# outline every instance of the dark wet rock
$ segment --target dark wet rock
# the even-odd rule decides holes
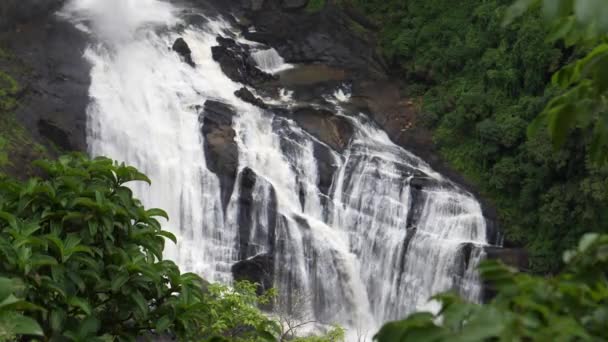
[[[440,185],[440,182],[433,178],[426,176],[414,176],[410,181],[410,186],[419,190],[421,190],[424,188],[431,188]]]
[[[307,6],[309,2],[309,0],[282,0],[281,4],[282,8],[289,10],[296,10],[301,9]]]
[[[183,58],[184,62],[185,62],[192,67],[195,67],[195,63],[192,59],[191,50],[188,45],[184,39],[180,37],[176,39],[172,47],[172,50],[176,52]]]
[[[506,248],[490,246],[484,248],[487,259],[498,260],[521,271],[527,271],[529,266],[528,252],[520,248]],[[483,287],[483,296],[482,301],[486,303],[492,300],[498,293],[497,289],[491,284],[487,282],[484,282]]]
[[[264,6],[254,11],[244,6],[245,14],[257,30],[253,32],[245,31],[245,38],[273,46],[288,63],[319,63],[350,70],[356,71],[355,77],[371,77],[377,79],[386,79],[385,66],[381,56],[376,52],[376,45],[367,29],[337,6],[332,5],[317,13],[311,14],[304,10],[307,1],[299,0],[266,0]]]
[[[352,137],[354,130],[350,122],[345,118],[335,115],[328,111],[308,107],[296,109],[293,113],[293,119],[297,122],[299,126],[318,139],[331,147],[335,150],[341,152],[346,148]]]
[[[236,90],[235,95],[244,101],[252,104],[258,107],[263,109],[267,109],[268,107],[264,101],[254,95],[250,90],[245,87],[243,87],[237,91]]]
[[[234,109],[227,105],[216,101],[206,101],[203,112],[200,118],[202,125],[202,133],[205,138],[204,146],[205,150],[205,155],[208,169],[217,175],[221,183],[222,201],[225,210],[228,203],[234,187],[234,181],[236,177],[238,169],[238,146],[235,140],[236,133],[232,127],[232,118],[234,115]]]
[[[416,228],[424,210],[424,206],[426,201],[426,195],[422,189],[414,187],[410,187],[410,207],[408,210],[408,215],[406,221],[406,227],[409,229]]]
[[[229,105],[218,101],[211,100],[207,100],[204,105],[205,114],[205,118],[209,120],[214,122],[219,125],[232,125],[232,120],[235,115],[235,109]]]
[[[40,119],[38,122],[38,129],[39,133],[47,138],[54,144],[61,149],[66,151],[70,151],[75,149],[70,140],[68,133],[61,128],[54,122],[50,120],[44,119]]]
[[[333,155],[329,149],[326,146],[316,143],[314,145],[314,154],[317,161],[319,180],[318,188],[321,193],[326,196],[330,196],[330,189],[333,182],[333,177],[337,169],[336,162]],[[322,203],[325,207],[327,197],[322,197]]]
[[[275,76],[264,72],[258,68],[252,59],[248,47],[239,44],[231,38],[217,37],[218,46],[212,47],[212,58],[219,63],[222,70],[231,80],[254,86],[277,79]]]
[[[470,243],[466,243],[460,246],[460,248],[459,255],[460,253],[461,263],[460,267],[461,265],[460,271],[456,273],[464,277],[464,274],[469,267],[473,250],[473,249],[477,248],[474,244]]]
[[[258,182],[265,182],[265,179],[260,179],[252,169],[245,167],[239,176],[239,210],[237,219],[239,230],[239,259],[243,260],[259,254],[262,250],[273,254],[275,242],[275,234],[277,210],[277,202],[276,195],[273,188],[268,184],[270,190],[267,203],[257,201],[254,197],[254,191],[255,187]],[[261,217],[267,217],[268,221],[261,221]],[[253,235],[252,229],[257,229]],[[255,239],[249,238],[254,235]],[[259,214],[266,211],[264,215]]]
[[[496,247],[492,246],[490,247],[485,247],[485,251],[488,259],[499,260],[506,264],[516,268],[522,271],[528,270],[529,264],[528,254],[525,249],[517,248],[508,248]]]
[[[51,13],[60,8],[64,4],[65,0],[2,0],[0,3],[0,31],[12,28],[16,25],[47,17]]]
[[[245,260],[243,260],[238,262],[232,266],[232,273],[235,281],[247,281],[259,284],[258,293],[263,293],[269,290],[273,287],[274,275],[274,257],[269,254],[261,254]]]

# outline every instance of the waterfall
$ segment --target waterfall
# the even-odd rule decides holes
[[[274,48],[269,49],[254,51],[251,56],[259,68],[264,71],[272,74],[289,69],[293,66],[285,63],[285,61]]]
[[[487,228],[479,203],[470,195],[437,174],[422,160],[391,142],[387,135],[362,114],[346,112],[341,103],[349,101],[349,90],[345,86],[325,96],[333,112],[353,128],[352,137],[341,152],[309,132],[295,120],[244,102],[233,94],[243,85],[231,81],[212,58],[211,49],[218,35],[239,34],[219,18],[209,18],[203,27],[187,26],[180,18],[180,9],[159,0],[72,0],[60,14],[90,32],[92,43],[84,55],[92,64],[88,126],[88,143],[91,155],[105,155],[137,167],[152,179],[154,185],[134,185],[134,191],[146,206],[164,208],[172,219],[163,225],[178,236],[178,246],[168,245],[166,256],[176,261],[184,271],[196,272],[209,280],[230,283],[233,279],[231,268],[236,262],[270,254],[273,261],[273,283],[278,289],[281,302],[292,306],[294,293],[307,299],[299,309],[320,323],[338,323],[372,336],[379,325],[389,319],[397,319],[426,306],[431,295],[453,288],[474,302],[482,296],[475,266],[484,257],[483,246],[488,245]],[[208,100],[219,101],[235,111],[232,127],[238,151],[237,177],[224,204],[222,179],[210,169],[201,120],[208,115],[201,109]],[[260,69],[274,72],[287,67],[274,49],[254,51],[252,55]],[[169,47],[179,36],[189,43],[195,68],[183,62]],[[274,102],[290,109],[293,100],[289,92],[283,90]],[[328,177],[330,183],[323,192],[320,185]]]

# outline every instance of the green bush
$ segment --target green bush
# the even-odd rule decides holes
[[[18,286],[14,280],[6,278],[0,277],[0,341],[15,340],[19,335],[42,336],[43,332],[39,324],[31,318],[23,315],[23,311],[41,311],[43,309],[16,297],[15,292],[19,291]]]
[[[176,240],[169,232],[163,231],[156,217],[167,217],[160,209],[145,209],[124,184],[131,181],[150,181],[134,168],[115,164],[109,159],[100,158],[93,160],[74,155],[62,157],[58,162],[42,162],[38,164],[49,176],[45,179],[35,178],[23,183],[6,179],[0,182],[0,275],[14,279],[24,284],[23,297],[45,310],[29,314],[40,323],[46,337],[54,341],[71,340],[98,340],[112,338],[127,340],[154,332],[174,334],[185,338],[200,330],[196,308],[202,300],[201,279],[193,274],[181,274],[175,263],[161,259],[166,239]]]

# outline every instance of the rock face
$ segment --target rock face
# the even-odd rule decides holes
[[[488,258],[493,259],[500,260],[506,264],[516,268],[523,271],[527,270],[529,265],[529,261],[527,252],[525,250],[517,248],[506,248],[490,247],[486,247],[485,250]]]
[[[293,112],[293,117],[298,125],[314,136],[334,149],[341,152],[346,148],[353,134],[353,128],[347,119],[335,115],[328,111],[307,107],[298,109]]]
[[[188,45],[183,38],[179,37],[181,38],[176,39],[172,47],[172,50],[178,53],[189,66],[195,67],[195,63],[193,62],[191,54],[191,50]]]
[[[205,153],[208,169],[216,174],[220,180],[222,192],[222,202],[225,208],[230,198],[233,188],[238,169],[238,148],[235,138],[236,134],[232,126],[232,119],[235,114],[234,109],[227,105],[216,101],[206,101],[204,107],[204,111],[199,120],[202,124],[202,133],[205,138]]]
[[[264,293],[273,287],[274,277],[274,261],[272,255],[266,254],[261,254],[254,257],[244,260],[238,262],[232,266],[232,272],[235,281],[247,281],[260,284],[260,288],[258,288],[258,293]]]
[[[19,27],[19,31],[8,31],[0,32],[0,42],[3,49],[14,57],[0,60],[0,68],[16,79],[24,90],[19,100],[20,104],[14,115],[25,127],[34,140],[48,147],[52,151],[57,149],[67,151],[86,151],[86,109],[89,103],[88,90],[90,82],[90,66],[82,57],[87,44],[87,36],[72,25],[50,16],[49,11],[59,5],[61,1],[10,1],[3,0],[0,5],[4,10],[8,9],[24,14],[11,18],[11,22],[31,19],[31,21]],[[5,20],[0,20],[1,24],[6,24]]]
[[[244,260],[260,253],[260,246],[270,246],[270,250],[264,251],[272,255],[274,251],[275,237],[275,231],[277,216],[277,202],[275,190],[270,186],[270,200],[266,203],[259,203],[255,197],[256,184],[269,186],[264,179],[258,177],[252,169],[245,167],[239,176],[239,195],[238,200],[240,209],[238,215],[239,239],[239,259]],[[256,221],[261,217],[254,212],[257,210],[267,211],[264,216],[268,218],[267,222]],[[250,238],[255,235],[254,239]],[[261,227],[265,229],[258,229]]]
[[[250,90],[245,87],[243,87],[235,92],[235,96],[239,97],[240,98],[244,101],[252,104],[258,107],[263,109],[267,109],[268,107],[264,101],[254,95]]]
[[[372,33],[360,23],[361,16],[356,17],[334,5],[330,4],[322,11],[311,14],[303,9],[309,1],[303,0],[266,0],[261,7],[255,8],[244,6],[241,9],[255,28],[255,32],[245,31],[245,38],[267,44],[275,48],[288,63],[320,63],[332,66],[346,67],[359,77],[379,79],[386,79],[385,64],[381,56],[376,53],[376,48]]]
[[[64,3],[64,0],[2,0],[0,3],[0,31],[12,28],[13,27],[18,24],[46,17],[48,14],[57,9]]]
[[[525,271],[528,270],[529,264],[528,253],[524,249],[518,248],[508,248],[488,247],[484,248],[488,259],[493,259],[498,260],[521,271]],[[497,290],[490,284],[484,284],[483,301],[488,302],[496,296]]]
[[[236,82],[240,82],[249,85],[258,85],[265,82],[271,81],[277,79],[272,75],[268,74],[257,68],[255,63],[250,56],[250,52],[247,47],[236,43],[233,39],[228,38],[218,37],[217,41],[219,45],[212,48],[212,53],[213,59],[219,63],[224,73],[231,79]]]

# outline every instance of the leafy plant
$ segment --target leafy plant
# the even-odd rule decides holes
[[[205,292],[203,299],[205,306],[204,320],[202,335],[207,337],[216,336],[223,336],[230,341],[276,341],[279,333],[278,323],[262,313],[259,308],[260,305],[268,305],[276,293],[271,290],[260,296],[256,293],[258,285],[244,281],[236,283],[232,288],[219,284],[210,284]]]
[[[587,51],[585,56],[572,62],[557,72],[551,80],[554,85],[562,89],[561,93],[552,99],[530,128],[529,135],[535,135],[541,125],[546,123],[555,147],[562,147],[570,133],[576,127],[590,131],[590,154],[594,161],[601,163],[608,161],[608,105],[606,99],[608,95],[608,46],[606,39],[608,32],[608,23],[606,6],[602,1],[570,0],[519,0],[510,9],[507,22],[511,21],[532,7],[540,6],[553,29],[548,40],[555,41],[562,40],[567,47],[578,46]]]
[[[43,332],[39,324],[31,318],[24,315],[22,311],[44,311],[44,309],[22,300],[16,297],[15,294],[18,290],[14,280],[2,277],[0,277],[0,341],[14,340],[19,335],[42,336]]]
[[[608,235],[587,234],[580,241],[576,250],[569,251],[564,254],[566,267],[563,273],[553,278],[547,278],[518,273],[514,270],[496,261],[486,261],[480,268],[483,277],[497,293],[496,297],[487,305],[479,305],[465,302],[453,294],[443,294],[435,297],[443,306],[437,314],[423,312],[414,314],[402,321],[387,323],[374,338],[380,342],[417,341],[544,341],[598,341],[608,339],[608,273]]]
[[[50,341],[134,340],[138,336],[166,333],[186,338],[200,331],[200,308],[202,297],[202,280],[195,274],[181,274],[175,263],[161,258],[166,239],[176,240],[172,234],[162,229],[157,217],[168,217],[161,209],[145,209],[125,184],[132,181],[151,181],[135,169],[104,158],[90,160],[80,155],[62,156],[58,162],[39,162],[38,165],[49,175],[45,179],[33,178],[26,182],[21,182],[5,179],[0,182],[0,274],[23,284],[23,297],[45,310],[27,313],[38,322]]]

